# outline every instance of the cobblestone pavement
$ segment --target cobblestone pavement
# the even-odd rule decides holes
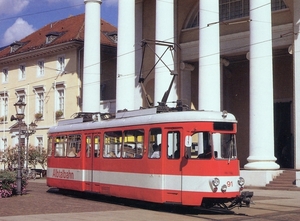
[[[271,220],[276,221],[287,220],[291,221],[300,219],[300,191],[279,191],[273,190],[253,189],[254,193],[253,199],[255,204],[252,204],[250,208],[236,208],[231,212],[223,213],[219,211],[208,211],[166,206],[148,203],[144,203],[133,201],[127,201],[120,199],[92,194],[61,193],[56,189],[47,187],[45,183],[45,179],[37,179],[29,182],[27,194],[20,196],[16,196],[9,198],[0,199],[0,221],[23,220],[21,221],[50,220],[103,220],[107,221],[112,220],[131,220],[135,221],[148,220],[170,220],[174,221],[205,220],[224,220],[237,221],[244,220],[267,221]]]
[[[66,213],[83,212],[93,212],[98,210],[105,211],[111,211],[125,209],[131,209],[121,205],[105,203],[108,200],[103,197],[103,202],[101,202],[101,196],[99,200],[94,197],[84,197],[80,198],[80,196],[78,195],[71,196],[66,193],[62,194],[56,189],[50,188],[46,186],[46,182],[44,179],[40,180],[34,180],[30,181],[27,189],[27,194],[20,196],[15,196],[13,197],[0,199],[1,204],[0,209],[0,217],[7,216],[27,215],[38,214]]]

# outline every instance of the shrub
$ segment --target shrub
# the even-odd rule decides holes
[[[35,119],[41,119],[43,116],[43,114],[39,112],[40,113],[36,113],[35,115]]]
[[[56,118],[59,118],[63,116],[63,111],[61,110],[57,110],[56,113]]]
[[[3,198],[10,197],[17,194],[17,187],[16,180],[17,172],[13,171],[0,171],[0,198]],[[27,182],[26,179],[22,178],[21,187],[22,194],[24,194],[26,191]]]

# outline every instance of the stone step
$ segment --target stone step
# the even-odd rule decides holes
[[[289,190],[300,191],[300,187],[299,189],[295,184],[296,176],[296,171],[290,170],[284,170],[280,175],[274,178],[275,179],[265,186],[265,189],[274,190]]]
[[[269,186],[267,187],[267,186],[262,189],[273,190],[279,190],[294,191],[300,191],[300,188],[299,188],[295,186]]]
[[[293,180],[284,181],[280,180],[276,180],[272,181],[268,184],[266,185],[294,185],[295,180],[291,181]]]

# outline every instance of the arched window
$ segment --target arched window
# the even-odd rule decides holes
[[[249,15],[249,0],[220,0],[219,5],[219,20],[221,21],[225,21],[229,20],[242,18],[250,16]],[[196,11],[188,23],[186,28],[191,28],[198,27],[199,25],[199,11]],[[282,10],[283,9],[287,8],[283,0],[271,0],[272,7],[272,11]]]

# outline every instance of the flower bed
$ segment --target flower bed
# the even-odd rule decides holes
[[[14,171],[0,171],[0,198],[3,198],[10,197],[17,194],[17,190],[16,177],[17,173]],[[23,179],[22,177],[21,188],[22,194],[24,194],[26,190],[27,183],[26,179]]]

